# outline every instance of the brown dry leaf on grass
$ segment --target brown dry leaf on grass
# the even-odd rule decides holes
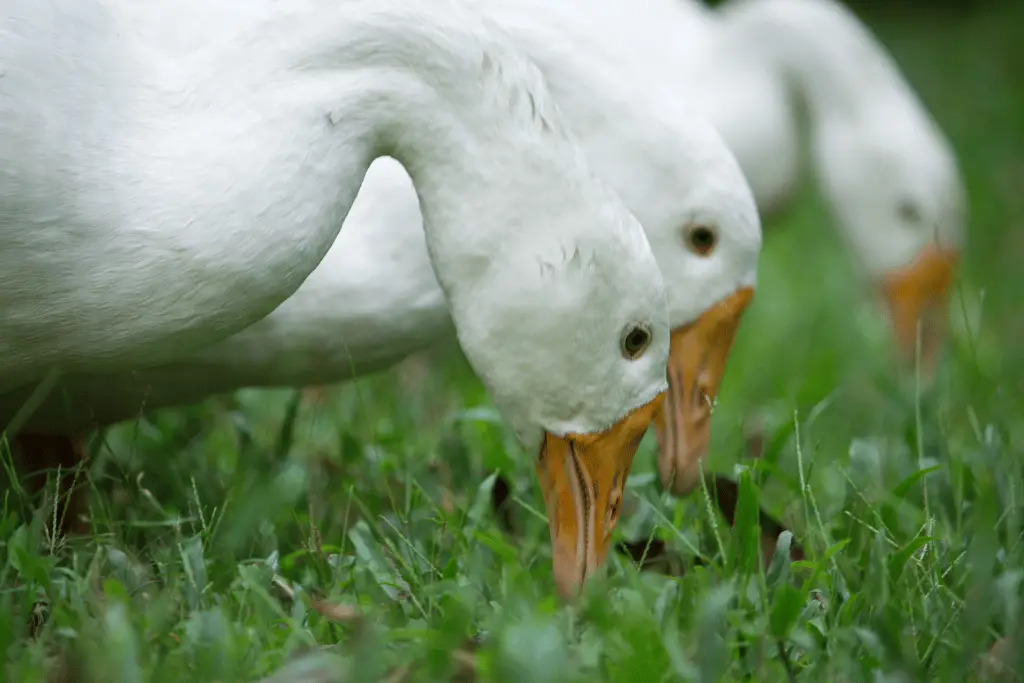
[[[1010,664],[1013,654],[1009,640],[1005,637],[1001,637],[991,646],[987,653],[980,658],[978,676],[978,680],[987,683],[1019,681],[1020,677],[1015,675]]]
[[[312,600],[311,605],[312,609],[328,620],[340,624],[357,622],[362,619],[363,615],[358,609],[352,606],[324,600]]]
[[[508,482],[504,476],[499,475],[496,479],[491,491],[491,506],[498,520],[499,526],[507,533],[514,535],[518,535],[518,531],[512,511],[511,500],[511,489]]]
[[[715,498],[720,510],[730,525],[735,524],[735,513],[738,502],[738,484],[726,478],[710,475],[708,479],[708,488]],[[762,551],[766,563],[770,561],[774,553],[778,537],[782,532],[787,530],[785,526],[762,510],[759,510],[759,523],[762,533],[761,543]],[[803,560],[805,556],[802,547],[794,541],[791,546],[791,559],[795,561]]]

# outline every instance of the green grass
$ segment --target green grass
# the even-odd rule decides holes
[[[655,539],[686,560],[682,577],[643,572],[618,555],[572,607],[554,598],[547,525],[528,455],[521,452],[456,352],[444,349],[389,373],[333,389],[320,401],[291,392],[244,392],[106,431],[90,443],[94,536],[54,548],[43,534],[44,509],[32,518],[16,487],[7,487],[0,527],[0,640],[7,681],[254,681],[278,671],[273,681],[848,681],[971,681],[985,673],[978,658],[1002,635],[1017,666],[1024,665],[1021,631],[1024,506],[1024,344],[1024,278],[1024,52],[1018,45],[1024,11],[991,6],[969,17],[893,10],[871,21],[952,139],[967,176],[973,211],[969,250],[953,309],[953,339],[936,385],[926,392],[894,376],[880,315],[856,280],[821,203],[810,190],[786,217],[768,224],[758,295],[740,333],[714,417],[711,469],[739,480],[741,497],[735,528],[726,524],[701,495],[677,501],[657,491],[651,437],[641,445],[618,535],[625,540]],[[785,522],[808,552],[806,561],[759,563],[756,504]],[[502,531],[490,503],[497,471],[510,483],[517,537]],[[742,429],[753,415],[762,422],[765,446],[761,459],[749,458]]]

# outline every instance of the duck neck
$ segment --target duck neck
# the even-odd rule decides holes
[[[808,108],[814,125],[829,119],[861,118],[873,115],[879,102],[889,103],[894,97],[906,100],[908,90],[892,60],[878,42],[847,8],[831,0],[736,0],[720,10],[735,39],[748,50],[755,49],[779,69],[794,92]]]
[[[24,231],[0,260],[14,273],[35,254],[48,253],[46,268],[19,276],[19,285],[36,296],[22,303],[30,328],[13,332],[12,349],[29,347],[18,340],[37,336],[33,330],[63,325],[68,332],[22,360],[76,367],[159,362],[215,342],[261,319],[296,291],[332,245],[373,158],[388,154],[402,162],[415,182],[433,266],[458,321],[480,279],[496,260],[528,260],[535,276],[537,257],[571,235],[546,231],[562,212],[579,211],[584,192],[597,190],[575,146],[565,136],[536,70],[478,15],[455,2],[395,0],[309,0],[267,5],[201,48],[170,60],[130,38],[131,31],[97,2],[69,3],[60,31],[61,52],[42,39],[55,30],[29,0],[17,0],[17,9],[41,24],[13,46],[12,86],[26,87],[21,109],[2,112],[3,133],[26,148],[11,150],[13,168],[35,183],[15,199],[26,224],[43,218],[63,229]],[[21,66],[42,69],[56,100],[40,99],[32,79],[13,70]],[[38,126],[39,116],[64,117],[63,125]],[[73,108],[76,97],[91,108]],[[603,195],[588,206],[606,206]],[[575,220],[567,230],[588,227]],[[76,130],[72,146],[63,137]]]
[[[298,71],[335,71],[343,97],[336,91],[321,100],[328,131],[337,120],[340,141],[358,140],[357,175],[362,178],[373,159],[385,155],[398,159],[413,180],[421,210],[427,246],[439,282],[450,300],[472,293],[496,260],[506,263],[526,249],[532,269],[548,245],[559,244],[575,235],[550,235],[551,219],[562,212],[579,212],[580,193],[602,191],[590,175],[579,149],[571,142],[537,68],[486,18],[457,2],[425,5],[401,0],[350,0],[334,28],[318,11],[312,24],[296,14],[300,37],[288,43],[297,47],[288,62]],[[568,221],[566,231],[584,227]],[[607,200],[594,194],[595,207]],[[338,5],[314,0],[320,8]]]

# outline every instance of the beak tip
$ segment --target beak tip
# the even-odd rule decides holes
[[[554,577],[557,594],[564,600],[571,601],[579,594],[580,582],[575,574],[566,565],[556,562],[554,566]]]
[[[658,463],[659,477],[662,489],[677,497],[682,497],[691,494],[699,484],[701,475],[701,467],[707,452],[707,441],[702,441],[700,445],[692,444],[677,449],[669,442],[659,443]]]
[[[560,582],[556,578],[556,588],[558,595],[563,601],[570,602],[574,600],[577,596],[577,584],[568,584]]]
[[[696,488],[699,481],[699,465],[683,471],[677,469],[668,472],[662,471],[660,479],[661,480],[662,488],[675,497],[682,497],[688,495]],[[694,464],[697,464],[695,459]]]
[[[552,535],[552,557],[553,575],[557,593],[562,599],[570,600],[578,593],[585,571],[576,552],[575,544],[566,543],[567,539],[562,538]]]
[[[919,361],[922,379],[927,379],[935,374],[936,367],[938,366],[945,342],[945,335],[932,335],[921,339],[921,345],[920,360],[918,356],[917,340],[910,342],[899,340],[899,356],[903,366],[911,371],[915,371]]]

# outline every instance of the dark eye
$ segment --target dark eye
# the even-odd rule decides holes
[[[906,222],[911,223],[916,223],[921,221],[921,214],[919,209],[915,203],[909,200],[901,200],[898,205],[898,212],[901,219]]]
[[[695,225],[688,228],[685,235],[686,244],[691,251],[700,256],[708,256],[715,248],[717,244],[717,235],[714,229],[708,226],[702,225]]]
[[[642,323],[629,325],[623,333],[621,341],[621,347],[623,356],[630,360],[634,360],[640,357],[650,344],[651,340],[651,334],[649,326]]]

